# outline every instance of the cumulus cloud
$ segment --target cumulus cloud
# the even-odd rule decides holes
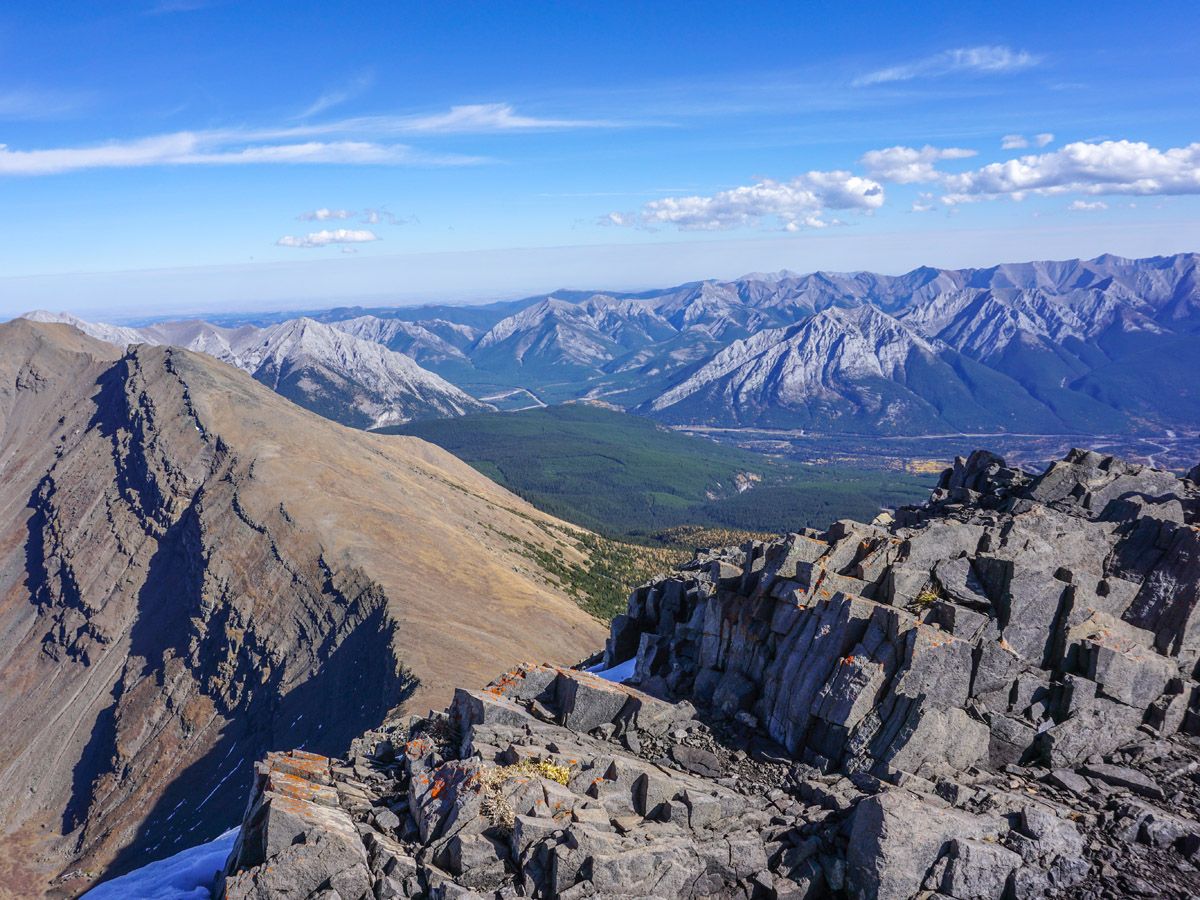
[[[1200,193],[1200,142],[1177,148],[1158,149],[1144,142],[1111,141],[1073,142],[1055,151],[1023,156],[1003,162],[993,163],[968,172],[944,175],[942,183],[946,191],[943,202],[952,203],[1006,196],[1019,199],[1029,193],[1044,195],[1070,193],[1093,195],[1116,194],[1147,195]]]
[[[649,202],[637,213],[610,213],[603,221],[612,225],[674,226],[681,230],[720,230],[773,223],[786,230],[794,231],[803,227],[819,228],[838,223],[825,220],[824,213],[830,209],[851,209],[872,210],[881,206],[884,199],[883,187],[876,181],[845,171],[812,171],[785,182],[766,180],[705,196],[669,197]]]
[[[300,236],[292,235],[285,235],[276,242],[278,246],[298,248],[313,248],[322,247],[338,244],[354,244],[371,242],[379,240],[378,236],[370,230],[363,229],[359,230],[341,228],[332,230],[325,229]]]
[[[347,220],[357,215],[352,211],[344,209],[331,209],[322,207],[315,210],[303,212],[296,217],[301,221]]]
[[[1031,140],[1020,134],[1010,134],[1002,137],[1001,142],[1002,149],[1024,149],[1030,146]],[[1044,147],[1053,142],[1055,136],[1051,133],[1040,133],[1033,136],[1032,143],[1039,147]]]
[[[934,166],[937,161],[968,158],[976,155],[976,151],[963,148],[938,148],[928,145],[921,148],[898,146],[866,152],[860,161],[870,175],[881,180],[904,184],[935,181],[941,176]]]
[[[1100,211],[1108,209],[1108,204],[1103,201],[1092,201],[1074,200],[1067,208],[1071,211]]]
[[[851,83],[855,86],[867,86],[905,81],[921,78],[933,78],[959,73],[1000,74],[1024,70],[1038,65],[1041,59],[1023,50],[1016,50],[1000,44],[951,49],[931,56],[864,74]]]

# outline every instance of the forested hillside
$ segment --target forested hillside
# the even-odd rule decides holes
[[[477,414],[454,419],[413,422],[386,431],[418,436],[439,445],[545,511],[614,537],[647,538],[679,525],[713,526],[760,532],[783,532],[844,517],[870,520],[882,508],[920,501],[926,497],[931,482],[915,476],[833,466],[808,466],[671,431],[648,420],[588,404],[571,404],[518,412]]]

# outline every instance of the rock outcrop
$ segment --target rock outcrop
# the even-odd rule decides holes
[[[535,567],[528,546],[575,555],[568,527],[534,510],[437,448],[415,439],[369,435],[343,428],[300,409],[231,367],[186,350],[141,346],[125,353],[64,326],[16,321],[0,327],[0,684],[0,896],[74,895],[95,880],[213,837],[238,818],[245,798],[240,772],[271,748],[294,745],[337,755],[400,702],[445,703],[467,671],[483,682],[503,656],[509,665],[535,652],[571,661],[596,644],[604,630]],[[535,632],[520,627],[531,615],[547,624]],[[444,629],[446,616],[463,627]]]
[[[562,897],[812,898],[1197,896],[1200,886],[1200,685],[1197,681],[1200,484],[1081,450],[1034,478],[981,451],[946,472],[927,506],[900,510],[888,526],[840,521],[829,529],[697,554],[681,571],[635,590],[595,665],[619,684],[587,672],[542,665],[519,666],[480,691],[459,690],[448,709],[364,734],[345,761],[304,760],[319,770],[310,778],[286,755],[262,762],[241,837],[219,885],[229,898]]]

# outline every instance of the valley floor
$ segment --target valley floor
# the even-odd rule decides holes
[[[902,471],[917,474],[940,472],[957,456],[964,456],[983,446],[1026,470],[1038,470],[1076,446],[1164,469],[1186,471],[1200,459],[1200,431],[1166,431],[1155,435],[974,433],[970,434],[926,434],[895,436],[825,434],[793,430],[676,426],[675,430],[704,437],[758,452],[782,455],[809,464],[836,464]]]

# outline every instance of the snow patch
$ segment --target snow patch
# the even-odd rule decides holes
[[[590,673],[613,682],[622,683],[632,677],[636,667],[636,657],[616,665],[609,669],[602,669],[603,663],[585,670]]]
[[[218,872],[222,870],[240,830],[235,827],[210,842],[192,847],[100,885],[83,895],[88,900],[188,900],[209,900],[212,896],[211,888]]]

